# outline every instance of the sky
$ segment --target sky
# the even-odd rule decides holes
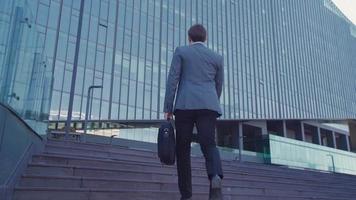
[[[332,0],[340,9],[356,26],[356,0]]]

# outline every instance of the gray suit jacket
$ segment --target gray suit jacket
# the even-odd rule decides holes
[[[164,105],[164,112],[172,113],[177,109],[186,110],[207,109],[215,111],[221,115],[222,113],[219,101],[222,92],[223,76],[223,57],[214,52],[201,43],[193,43],[192,45],[179,47],[175,50],[172,61],[166,86],[165,100]]]

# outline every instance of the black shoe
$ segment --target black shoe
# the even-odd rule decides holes
[[[192,198],[182,198],[179,200],[192,200]]]
[[[209,200],[223,200],[222,189],[222,181],[220,177],[216,175],[216,176],[213,177],[210,182],[210,183]]]

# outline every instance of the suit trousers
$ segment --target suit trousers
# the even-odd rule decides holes
[[[215,135],[215,129],[218,113],[211,110],[204,109],[200,110],[175,110],[176,143],[177,163],[178,181],[179,188],[182,198],[190,198],[192,195],[191,161],[191,144],[193,128],[195,123],[198,133],[197,138],[202,152],[205,158],[205,162],[207,173],[209,179],[217,175],[223,178],[223,174],[219,152],[216,146]]]

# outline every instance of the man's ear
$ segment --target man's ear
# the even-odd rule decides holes
[[[191,43],[192,43],[192,41],[190,37],[188,37],[188,42]]]

